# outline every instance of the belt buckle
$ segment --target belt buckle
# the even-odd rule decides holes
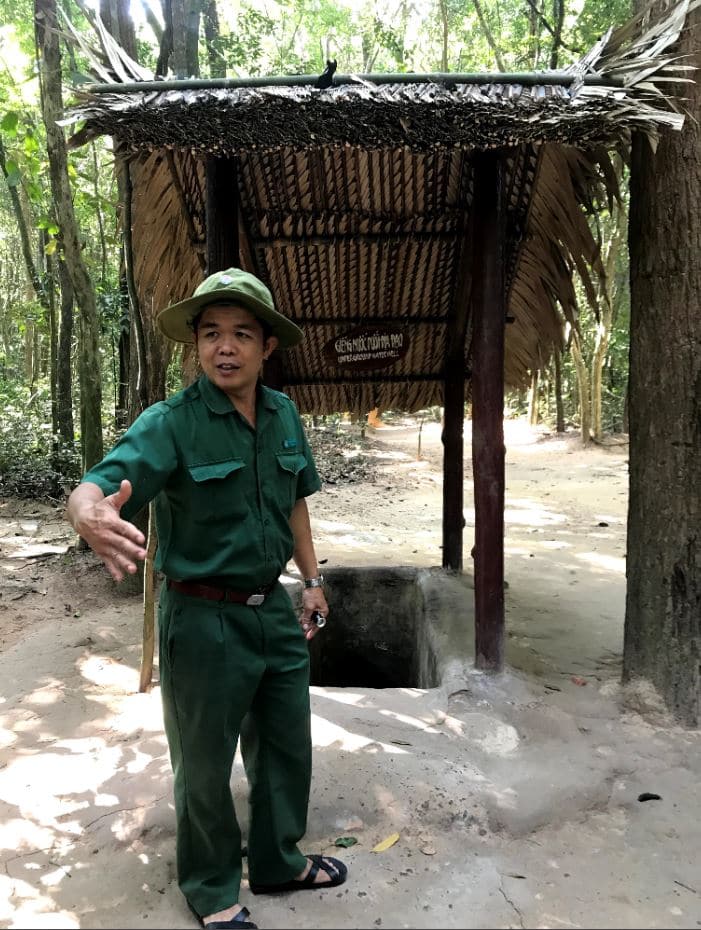
[[[254,593],[248,597],[245,603],[248,606],[259,606],[263,604],[265,600],[266,595],[262,593]]]

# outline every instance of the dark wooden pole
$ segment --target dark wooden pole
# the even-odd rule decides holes
[[[474,240],[474,279],[472,293],[473,334],[472,351],[472,444],[475,515],[475,647],[476,667],[499,672],[503,666],[504,640],[504,465],[505,453],[503,428],[505,299],[503,269],[503,183],[502,164],[498,154],[487,152],[474,156],[474,194],[473,205],[474,229],[479,231]]]
[[[460,266],[454,304],[448,329],[444,390],[444,420],[442,438],[444,448],[443,471],[443,536],[442,567],[460,572],[463,566],[464,494],[464,469],[463,444],[466,367],[465,362],[465,346],[470,303],[471,269],[471,235],[463,240],[460,255]]]
[[[464,524],[463,507],[464,499],[463,484],[464,478],[463,439],[465,386],[464,359],[462,364],[452,364],[446,374],[444,389],[444,420],[442,438],[444,448],[443,471],[443,497],[442,528],[443,534],[442,567],[461,572],[463,566],[463,532]]]
[[[236,158],[227,157],[209,157],[206,162],[206,193],[205,197],[207,256],[207,275],[231,267],[240,267],[238,214],[239,208],[238,173]]]

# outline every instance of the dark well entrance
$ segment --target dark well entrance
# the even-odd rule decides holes
[[[310,644],[312,685],[324,686],[378,688],[414,687],[431,688],[440,685],[442,661],[437,653],[445,639],[441,617],[442,609],[431,593],[435,590],[445,590],[446,575],[440,570],[424,570],[409,568],[376,568],[334,568],[325,572],[327,597],[330,611],[329,622]],[[467,645],[469,635],[463,625],[463,636]],[[460,590],[467,600],[472,593]],[[450,612],[452,606],[447,603],[442,606]]]

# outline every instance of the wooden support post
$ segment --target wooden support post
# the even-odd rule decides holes
[[[442,526],[443,536],[442,567],[460,572],[463,568],[464,492],[464,467],[463,444],[466,369],[465,352],[467,325],[469,315],[472,272],[471,261],[471,236],[466,236],[463,240],[460,252],[460,265],[455,297],[447,332],[448,347],[446,353],[444,391],[444,419],[442,435],[444,457],[443,462],[443,505]]]
[[[155,640],[155,583],[154,560],[157,544],[157,536],[155,522],[155,504],[153,500],[149,505],[148,516],[147,555],[144,564],[143,608],[144,606],[143,622],[142,657],[140,675],[139,692],[146,692],[150,690],[152,682]]]
[[[238,214],[239,210],[238,169],[236,157],[209,157],[206,162],[206,192],[205,201],[207,256],[207,275],[232,267],[240,267]]]
[[[456,571],[463,571],[463,540],[464,518],[463,514],[464,494],[463,488],[464,476],[463,440],[465,387],[464,358],[461,364],[453,365],[451,370],[446,373],[444,392],[444,421],[442,435],[444,460],[443,458],[442,567]]]
[[[503,180],[502,163],[498,154],[486,151],[475,156],[473,215],[481,233],[475,240],[474,254],[472,372],[472,442],[475,514],[475,658],[477,668],[499,672],[503,666],[504,640],[504,464],[505,455],[503,425],[505,296],[503,270]]]

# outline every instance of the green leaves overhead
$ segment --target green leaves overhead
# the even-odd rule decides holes
[[[58,234],[59,228],[52,220],[45,216],[41,216],[36,223],[37,228],[46,230],[47,234],[54,236]]]
[[[15,187],[21,182],[21,174],[15,161],[8,159],[5,164],[6,176],[6,182],[9,187]]]
[[[19,119],[19,113],[16,111],[8,111],[4,116],[0,124],[0,129],[11,137],[16,136]]]

